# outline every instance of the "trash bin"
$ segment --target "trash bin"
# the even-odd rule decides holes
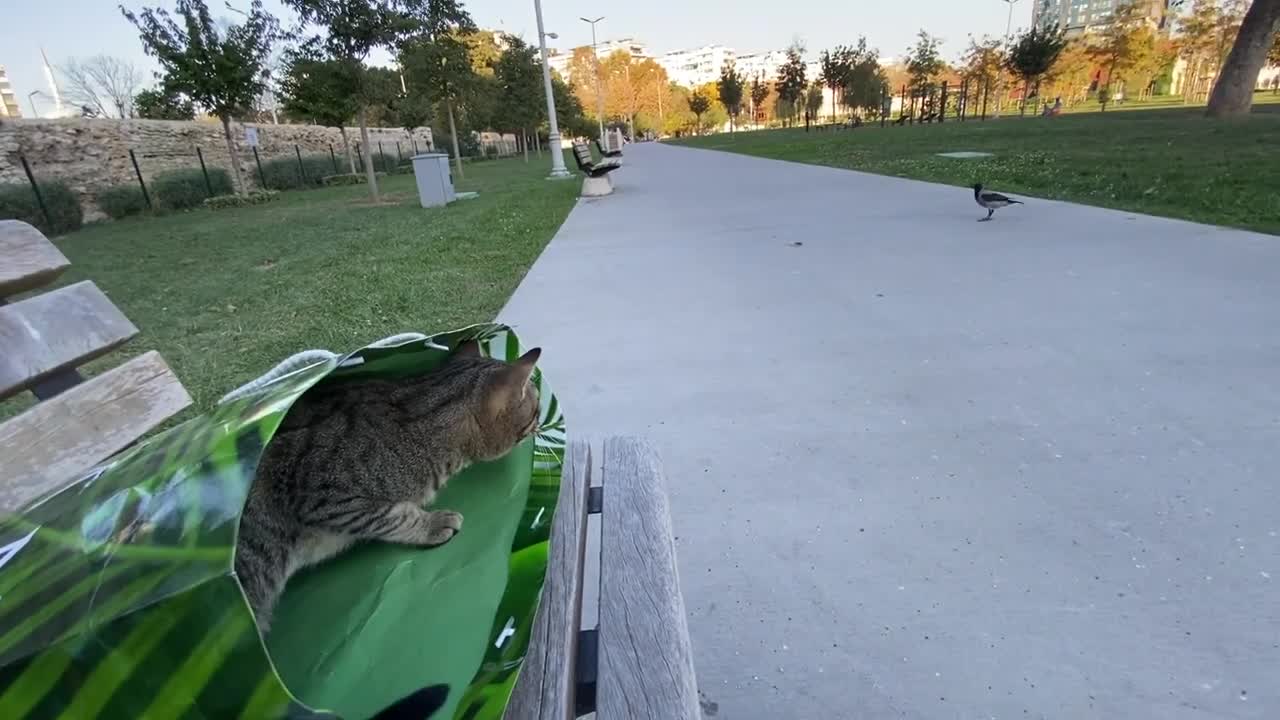
[[[456,199],[451,177],[448,155],[443,153],[425,153],[413,156],[412,161],[421,204],[424,208],[444,205]]]

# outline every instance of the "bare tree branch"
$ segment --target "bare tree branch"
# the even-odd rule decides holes
[[[92,108],[101,117],[128,118],[134,115],[134,97],[142,82],[142,75],[131,62],[104,55],[98,55],[84,60],[71,59],[59,68],[66,85],[66,94],[73,103]]]

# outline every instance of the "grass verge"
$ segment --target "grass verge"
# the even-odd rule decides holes
[[[1034,118],[955,122],[899,127],[866,126],[852,131],[807,132],[797,129],[722,134],[678,140],[684,145],[960,185],[982,182],[997,190],[1280,234],[1280,162],[1276,162],[1280,138],[1280,104],[1259,105],[1248,120],[1228,122],[1205,119],[1202,110],[1188,109],[1073,114],[1051,119]],[[936,154],[951,151],[991,152],[993,156],[981,159],[951,159]]]
[[[371,204],[364,185],[286,193],[274,203],[230,210],[202,210],[93,225],[56,241],[72,264],[59,284],[93,279],[142,332],[122,350],[89,366],[89,372],[118,364],[129,356],[158,348],[191,393],[197,409],[209,408],[224,392],[266,371],[285,356],[303,349],[320,348],[343,352],[397,332],[442,330],[493,319],[572,208],[580,186],[576,181],[547,182],[547,163],[506,160],[469,165],[457,189],[479,191],[479,198],[431,210],[420,208],[412,175],[387,177],[382,181],[385,203]],[[30,402],[29,396],[0,406],[1,417]]]

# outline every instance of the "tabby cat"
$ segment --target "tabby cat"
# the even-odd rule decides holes
[[[329,559],[360,540],[373,540],[425,547],[444,545],[461,529],[463,518],[457,511],[424,509],[449,478],[473,462],[498,459],[538,429],[540,398],[530,378],[541,350],[534,348],[513,363],[484,357],[476,341],[463,342],[440,368],[422,376],[399,380],[363,380],[317,387],[303,395],[290,410],[263,455],[241,519],[234,567],[262,633],[268,633],[273,608],[288,579],[301,568]]]

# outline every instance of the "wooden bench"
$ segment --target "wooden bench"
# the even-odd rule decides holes
[[[623,156],[621,149],[609,150],[602,145],[598,138],[594,142],[601,156],[605,158],[615,158]]]
[[[188,393],[157,352],[147,352],[85,381],[76,368],[123,345],[139,332],[92,281],[83,281],[13,301],[15,297],[52,283],[70,264],[60,251],[37,229],[22,221],[4,220],[0,222],[0,365],[0,401],[30,390],[39,403],[0,424],[0,516],[13,513],[31,501],[60,488],[78,474],[128,446],[191,403]]]
[[[701,715],[662,470],[656,453],[642,440],[616,436],[592,447],[581,441],[570,442],[553,529],[547,579],[533,630],[533,638],[505,717],[509,720],[563,720],[595,711],[598,720],[697,720]],[[589,515],[596,515],[600,525],[599,620],[596,628],[580,629],[584,587],[597,580],[583,574]]]
[[[547,576],[528,653],[505,717],[515,720],[563,720],[595,711],[599,720],[683,720],[700,718],[697,689],[662,470],[656,454],[647,444],[632,438],[611,438],[593,447],[580,440],[569,443],[553,530]],[[0,517],[64,486],[84,470],[124,448],[190,404],[191,399],[157,352],[148,352],[85,381],[75,368],[124,344],[139,332],[92,282],[84,281],[0,306],[0,399],[30,389],[41,402],[0,425]],[[37,229],[19,221],[2,221],[0,227],[0,298],[26,293],[52,282],[70,265],[66,259]],[[599,587],[597,626],[583,629],[584,588]],[[588,524],[599,527],[598,578],[587,564]]]
[[[598,163],[594,162],[590,149],[585,143],[575,143],[573,147],[575,159],[579,169],[584,175],[582,195],[586,197],[594,197],[608,195],[614,190],[608,174],[619,168],[620,164],[615,160],[605,159]]]

